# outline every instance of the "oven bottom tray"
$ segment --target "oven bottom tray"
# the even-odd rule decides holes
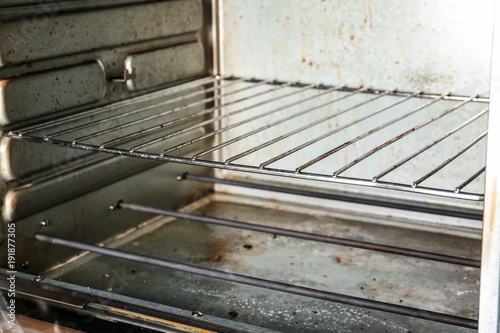
[[[296,285],[473,319],[478,317],[479,268],[475,268],[298,239],[184,220],[163,217],[155,218],[140,228],[106,246],[126,251],[198,266]],[[180,308],[222,318],[283,332],[469,332],[474,330],[425,320],[274,291],[171,270],[96,254],[86,254],[43,275],[49,278]],[[256,199],[220,194],[212,194],[182,209],[192,213],[316,233],[476,259],[480,259],[480,241],[453,236],[333,218],[321,212],[299,213],[286,205],[277,202],[273,209]]]

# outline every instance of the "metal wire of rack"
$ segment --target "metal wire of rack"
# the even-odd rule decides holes
[[[117,104],[64,117],[36,125],[11,129],[4,135],[9,138],[85,150],[170,162],[262,174],[388,189],[478,201],[484,200],[481,191],[469,192],[463,189],[485,173],[484,159],[460,160],[466,153],[484,143],[487,136],[485,120],[488,112],[488,98],[453,96],[447,93],[436,95],[418,91],[411,93],[394,90],[376,90],[365,87],[357,88],[215,76],[201,79],[161,92],[161,100],[155,100],[147,106],[123,110]],[[395,171],[420,159],[420,164],[431,151],[436,164],[425,165],[421,175],[409,174],[403,178],[390,179]],[[169,141],[182,134],[188,134],[202,127],[206,134],[194,136],[187,141],[171,146]],[[186,156],[185,151],[198,141],[215,142],[208,148]],[[444,175],[446,182],[437,186],[425,185],[437,175]],[[461,179],[446,178],[446,170],[458,168]],[[356,173],[362,166],[370,163],[369,175]],[[473,137],[460,134],[472,127],[478,129]],[[401,147],[398,154],[387,152],[398,143]],[[298,164],[290,163],[292,156],[301,156]],[[360,146],[356,144],[372,141],[376,144]],[[150,97],[146,95],[137,99],[147,101]],[[457,147],[457,139],[467,138]],[[163,145],[161,150],[157,150],[158,144]],[[339,155],[350,150],[350,154]]]

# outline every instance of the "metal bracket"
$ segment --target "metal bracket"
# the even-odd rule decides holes
[[[119,82],[123,83],[129,81],[127,80],[132,80],[136,78],[136,71],[134,66],[132,69],[132,72],[129,72],[128,69],[124,69],[123,76],[124,77],[111,79],[111,81],[115,82]]]

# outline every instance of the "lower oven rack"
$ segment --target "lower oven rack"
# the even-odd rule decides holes
[[[489,99],[476,96],[464,97],[444,93],[440,95],[417,92],[410,93],[393,90],[377,90],[364,87],[358,88],[335,87],[312,84],[215,76],[205,78],[154,94],[137,98],[142,101],[150,99],[152,105],[124,111],[120,108],[120,103],[31,126],[8,129],[4,136],[14,139],[84,150],[169,162],[269,175],[395,190],[477,201],[483,201],[483,190],[465,191],[466,187],[475,180],[478,184],[485,173],[485,158],[471,161],[463,157],[471,151],[482,149],[487,137],[486,126]],[[356,143],[372,141],[381,132],[385,132],[388,139],[371,146],[367,145],[351,160],[346,157],[333,159],[344,151],[356,147]],[[393,182],[389,179],[396,171],[412,163],[418,163],[426,171],[418,176],[411,172]],[[174,146],[169,146],[169,140],[198,128],[205,128],[207,132]],[[182,155],[183,148],[191,148],[195,142],[213,140],[213,146],[189,156]],[[426,184],[440,174],[446,180],[448,171],[458,169],[461,178],[442,182],[435,186]],[[371,164],[369,175],[350,172],[363,164]],[[456,141],[473,127],[477,133],[457,146]],[[398,144],[404,146],[389,160],[385,152]],[[433,156],[434,164],[427,164],[425,155],[434,150],[438,148],[439,156]],[[306,156],[295,165],[286,159],[299,154]],[[292,140],[307,131],[311,132],[299,144]],[[147,113],[153,108],[163,107],[161,112]],[[405,148],[408,142],[423,142]],[[310,148],[319,144],[323,145],[310,152]],[[341,164],[331,163],[343,159]],[[288,142],[296,143],[287,147]],[[251,126],[242,130],[244,125]]]

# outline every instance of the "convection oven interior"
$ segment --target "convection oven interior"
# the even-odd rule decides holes
[[[495,246],[483,234],[483,212],[494,220],[494,171],[492,135],[490,76],[494,77],[493,1],[390,2],[193,0],[161,1],[123,0],[91,1],[0,2],[1,112],[3,135],[0,149],[2,208],[1,254],[2,328],[15,330],[52,324],[52,329],[84,331],[249,332],[472,332],[478,329],[478,316],[493,317],[495,309],[478,305],[499,302],[494,293],[495,276],[484,265],[485,252],[495,258]],[[489,322],[479,320],[481,332],[497,332]],[[12,298],[16,303],[14,327],[9,316]],[[15,296],[8,293],[15,279]]]

